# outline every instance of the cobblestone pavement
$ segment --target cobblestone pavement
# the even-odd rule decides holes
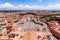
[[[50,29],[49,31],[47,24],[46,26],[45,24],[46,28],[42,28],[44,27],[39,24],[37,24],[32,21],[31,20],[30,15],[27,20],[29,21],[23,22],[25,23],[20,25],[22,26],[24,30],[38,30],[38,29],[43,31],[46,32],[50,32]],[[52,34],[48,36],[48,40],[57,40]],[[43,24],[42,21],[41,24]]]

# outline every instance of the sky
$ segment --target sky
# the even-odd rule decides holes
[[[0,10],[60,10],[60,0],[0,0]]]

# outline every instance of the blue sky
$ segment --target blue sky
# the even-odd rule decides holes
[[[60,0],[0,0],[0,10],[60,10]]]

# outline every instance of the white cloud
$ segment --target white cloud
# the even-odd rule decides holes
[[[50,3],[48,6],[44,6],[32,5],[22,5],[24,4],[15,5],[8,3],[4,3],[6,4],[0,4],[0,8],[4,8],[15,9],[32,9],[43,10],[50,9],[48,10],[55,9],[60,9],[60,3],[54,5],[50,5]]]
[[[0,8],[13,8],[15,6],[9,3],[4,3],[6,4],[0,4]]]
[[[39,2],[43,2],[43,0],[38,0]]]

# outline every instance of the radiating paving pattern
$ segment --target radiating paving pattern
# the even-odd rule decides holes
[[[35,22],[31,20],[31,17],[29,15],[28,18],[26,22],[24,22],[18,25],[21,25],[22,28],[23,28],[23,30],[27,31],[27,33],[23,36],[23,40],[58,40],[52,36],[52,34],[49,34],[47,35],[47,32],[50,32],[49,29],[47,28],[48,26],[45,23],[41,22],[39,24],[38,22]],[[46,39],[43,38],[44,35],[45,33]],[[41,31],[37,32],[38,30],[41,30]],[[49,36],[49,38],[47,36]],[[42,34],[40,35],[40,34]],[[41,36],[39,37],[39,36]],[[29,30],[29,31],[28,30]],[[41,37],[41,38],[40,38]]]

